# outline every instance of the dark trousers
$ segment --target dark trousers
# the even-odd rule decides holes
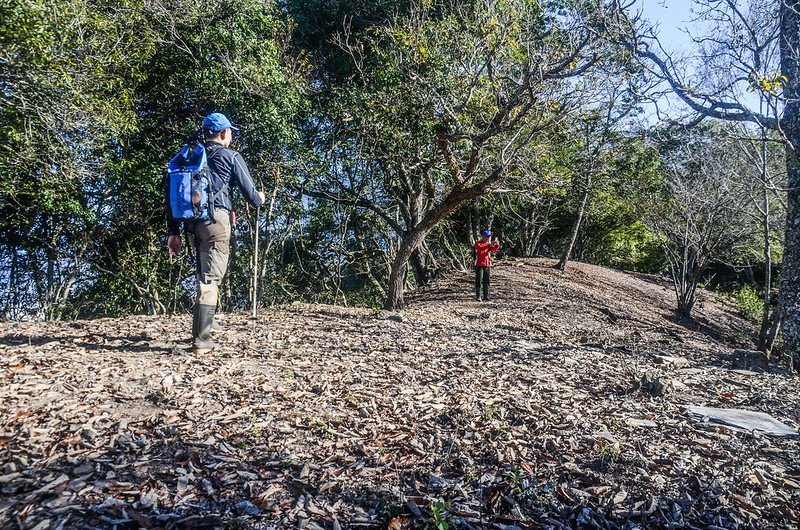
[[[483,292],[483,299],[488,300],[489,296],[490,274],[490,267],[481,267],[475,266],[475,289],[476,299],[480,300],[481,296],[481,287]]]

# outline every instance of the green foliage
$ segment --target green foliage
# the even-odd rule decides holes
[[[596,263],[623,270],[651,273],[659,272],[665,268],[665,262],[662,249],[658,239],[641,221],[635,220],[631,223],[614,228],[601,235],[595,243],[593,251]]]
[[[242,518],[234,516],[230,518],[225,521],[225,530],[246,530],[251,526]]]
[[[613,443],[603,441],[599,443],[599,454],[601,461],[608,461],[615,462],[619,457],[621,453],[621,447],[618,441]]]
[[[764,305],[762,296],[755,287],[746,284],[737,290],[733,292],[733,297],[735,301],[738,312],[752,321],[757,321],[761,318]]]
[[[449,517],[447,512],[450,508],[450,504],[440,500],[431,503],[429,507],[431,511],[431,517],[426,523],[425,528],[433,530],[448,530],[450,527]]]
[[[512,491],[515,495],[519,496],[523,494],[523,490],[522,469],[519,465],[514,465],[511,470],[507,471],[502,476],[507,480]]]
[[[303,80],[285,54],[288,25],[278,17],[273,3],[254,0],[226,4],[208,1],[165,4],[130,1],[111,4],[97,0],[73,2],[5,2],[0,26],[2,91],[0,141],[8,148],[0,158],[0,204],[3,259],[10,261],[21,295],[37,297],[18,305],[43,307],[48,317],[180,310],[190,303],[191,294],[182,288],[194,267],[171,261],[163,250],[163,203],[161,183],[163,165],[211,110],[227,111],[248,133],[240,147],[258,180],[263,171],[280,164],[295,135],[291,122],[301,103]],[[20,262],[13,258],[22,252],[30,257]],[[5,313],[18,311],[8,306]]]
[[[490,403],[486,403],[483,408],[483,412],[482,417],[484,421],[489,422],[493,421],[500,418],[499,412],[495,406]]]
[[[0,141],[5,147],[0,160],[0,248],[13,278],[12,301],[2,309],[8,315],[31,313],[54,319],[72,313],[66,306],[72,289],[84,280],[86,256],[92,252],[92,234],[103,227],[103,215],[108,212],[106,175],[110,173],[111,159],[118,150],[115,137],[135,130],[134,85],[141,78],[150,47],[135,28],[143,21],[140,8],[126,3],[113,5],[88,0],[75,2],[5,2],[2,7],[0,73],[3,89],[0,95]]]

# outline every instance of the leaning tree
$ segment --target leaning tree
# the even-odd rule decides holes
[[[565,117],[577,106],[569,80],[588,71],[606,56],[606,44],[599,29],[601,5],[570,1],[553,6],[530,0],[511,0],[502,4],[459,1],[444,3],[418,2],[406,13],[360,36],[344,32],[337,42],[352,58],[355,73],[350,83],[340,89],[328,113],[314,122],[314,131],[326,157],[326,165],[306,182],[304,192],[312,198],[348,202],[379,216],[396,235],[398,242],[392,251],[386,308],[401,308],[408,264],[423,247],[426,237],[459,206],[486,193],[535,155],[537,135]]]

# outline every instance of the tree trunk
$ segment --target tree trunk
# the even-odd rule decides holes
[[[545,231],[545,223],[538,224],[533,212],[527,216],[528,223],[523,238],[522,248],[523,256],[528,257],[534,257],[536,253],[540,241]]]
[[[773,348],[775,339],[781,327],[782,321],[782,309],[780,299],[778,305],[773,313],[771,325],[765,339],[764,349],[763,351],[770,357]],[[789,369],[792,370],[794,366],[793,359],[794,361],[793,355],[788,355],[789,365]]]
[[[786,104],[781,123],[782,129],[790,144],[787,148],[788,203],[784,258],[780,284],[784,340],[789,355],[793,356],[795,367],[800,364],[800,164],[797,159],[800,154],[800,56],[800,0],[783,0],[780,7],[781,21],[781,72],[787,79],[784,91]]]
[[[392,263],[385,309],[390,310],[402,309],[405,305],[403,296],[404,292],[404,287],[407,265],[410,258],[415,249],[421,244],[427,234],[427,231],[415,230],[403,237],[401,244],[395,257]]]
[[[673,288],[676,298],[678,312],[682,317],[690,318],[696,299],[697,286],[709,264],[707,260],[700,260],[688,250],[688,245],[685,240],[682,251],[671,253],[668,247],[663,246],[669,265],[672,278]]]
[[[557,266],[559,270],[564,271],[567,263],[571,257],[579,231],[581,225],[585,214],[586,207],[590,193],[592,180],[591,179],[591,172],[587,176],[586,184],[576,216],[575,221],[573,225],[569,242]]]
[[[55,288],[55,266],[56,260],[55,251],[51,248],[47,250],[47,284],[46,298],[48,321],[55,321],[60,320],[58,313],[58,309],[55,302],[55,296],[54,292]]]
[[[766,140],[762,137],[762,169],[764,202],[763,227],[765,269],[762,317],[761,327],[759,332],[758,349],[768,354],[766,342],[770,324],[771,285],[772,281],[771,270],[772,265],[771,256],[770,227],[769,228],[770,218],[769,191],[766,175]]]
[[[692,318],[691,314],[696,301],[697,278],[685,278],[681,280],[679,288],[682,290],[678,293],[677,308],[680,315],[687,318]]]
[[[424,246],[421,244],[411,253],[410,261],[416,284],[418,287],[427,286],[429,275],[428,261]]]

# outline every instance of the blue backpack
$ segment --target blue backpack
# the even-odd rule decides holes
[[[188,144],[184,145],[178,154],[169,161],[166,172],[169,214],[174,221],[192,221],[214,219],[213,203],[228,185],[227,181],[222,189],[212,193],[208,169],[206,150],[202,143],[197,143],[196,147],[191,151]]]
[[[184,145],[178,154],[173,157],[169,162],[166,170],[169,213],[172,218],[177,221],[184,221],[203,220],[209,218],[208,200],[210,189],[210,184],[207,172],[207,161],[205,147],[199,143],[191,152],[188,144]]]

